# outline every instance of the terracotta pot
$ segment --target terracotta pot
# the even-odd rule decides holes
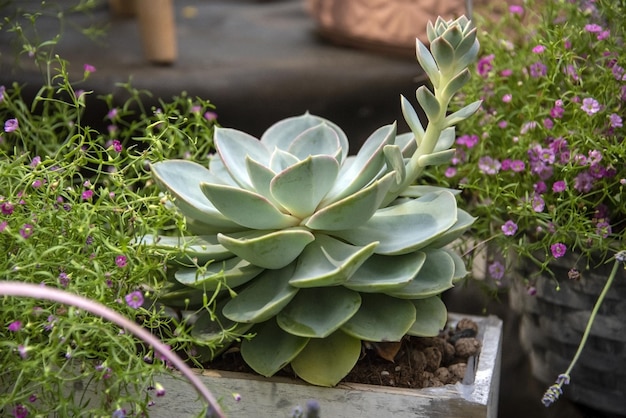
[[[524,349],[529,354],[533,376],[546,384],[546,388],[554,382],[559,374],[565,371],[574,355],[581,339],[591,311],[604,285],[612,267],[612,263],[590,270],[576,264],[579,259],[573,253],[551,263],[551,268],[559,282],[560,291],[556,281],[546,274],[535,275],[534,266],[529,263],[515,271],[516,276],[510,294],[511,307],[521,314],[520,339]],[[597,410],[626,415],[626,281],[626,273],[622,268],[614,281],[594,322],[590,337],[571,375],[571,383],[563,388],[564,396],[575,402],[590,406]],[[536,295],[530,297],[522,282],[523,278],[535,278]],[[568,271],[573,268],[581,270],[581,278],[577,280],[568,280]]]

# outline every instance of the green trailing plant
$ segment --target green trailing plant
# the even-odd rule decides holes
[[[189,317],[196,337],[228,342],[218,330],[227,327],[255,335],[241,343],[241,354],[248,365],[261,375],[270,376],[288,364],[304,381],[323,386],[334,386],[353,368],[361,353],[362,341],[399,341],[404,335],[435,336],[445,324],[448,315],[439,295],[467,274],[462,259],[445,247],[470,227],[475,219],[457,206],[453,191],[438,187],[413,185],[427,167],[447,163],[454,153],[455,124],[469,117],[481,104],[477,101],[449,115],[448,103],[470,78],[468,67],[476,59],[479,48],[475,29],[465,17],[450,22],[439,19],[427,29],[431,52],[418,40],[417,59],[432,83],[432,89],[422,85],[415,94],[429,122],[425,129],[408,99],[401,97],[403,114],[412,132],[397,136],[395,123],[376,130],[355,156],[348,156],[348,138],[338,126],[323,118],[309,114],[285,119],[270,127],[259,139],[234,129],[216,128],[214,140],[216,151],[207,166],[187,160],[164,160],[151,165],[152,174],[187,221],[187,236],[160,236],[143,240],[163,249],[181,248],[177,262],[170,270],[171,288],[157,297],[164,304],[194,310],[205,292],[218,292],[215,311]]]

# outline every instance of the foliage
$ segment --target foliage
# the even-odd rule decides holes
[[[425,130],[408,100],[402,97],[403,111],[412,133],[397,136],[395,123],[376,130],[355,156],[348,156],[348,140],[342,130],[330,121],[308,114],[283,120],[270,127],[259,140],[235,129],[216,128],[214,141],[217,151],[206,166],[187,160],[158,161],[151,166],[154,178],[166,191],[187,222],[188,236],[163,235],[152,240],[157,248],[179,247],[185,254],[170,271],[171,290],[158,295],[160,302],[188,309],[201,300],[197,293],[219,291],[217,312],[196,316],[192,333],[202,338],[225,340],[221,332],[213,332],[214,325],[235,327],[240,332],[250,331],[255,337],[242,341],[241,352],[244,359],[256,372],[269,377],[288,364],[304,380],[321,386],[334,386],[351,370],[361,354],[361,341],[398,341],[405,335],[435,336],[446,322],[446,309],[438,296],[466,274],[462,259],[444,247],[470,227],[475,218],[458,208],[452,191],[440,188],[411,186],[427,167],[448,162],[454,152],[455,124],[470,116],[478,107],[478,101],[448,115],[448,102],[469,79],[468,67],[479,54],[475,28],[466,18],[446,22],[441,19],[427,27],[432,53],[421,43],[417,43],[417,58],[432,82],[434,90],[422,85],[415,94],[429,122]]]
[[[463,189],[463,196],[479,219],[472,229],[472,239],[481,244],[489,242],[506,256],[511,250],[523,259],[530,259],[546,270],[550,261],[570,251],[580,255],[579,270],[607,262],[620,248],[626,236],[626,205],[624,198],[626,179],[624,129],[626,90],[626,59],[624,55],[624,2],[606,0],[590,1],[548,1],[512,6],[506,16],[489,26],[479,24],[482,53],[475,70],[477,76],[470,81],[456,106],[461,106],[467,100],[484,100],[476,118],[466,120],[458,126],[463,134],[456,139],[458,147],[452,166],[435,172],[434,181]],[[498,283],[504,276],[505,268],[497,257],[490,261],[489,273]]]
[[[46,75],[43,85],[32,100],[25,99],[21,85],[0,86],[0,119],[3,128],[0,137],[0,250],[5,256],[0,259],[0,279],[57,288],[87,297],[137,321],[177,352],[185,353],[192,362],[196,343],[185,331],[185,325],[150,298],[162,285],[168,255],[137,244],[136,238],[162,230],[179,230],[184,221],[164,207],[160,193],[151,180],[147,160],[188,156],[197,160],[206,158],[215,121],[211,103],[183,95],[161,104],[159,109],[145,109],[143,103],[147,96],[127,84],[123,86],[130,99],[118,107],[112,94],[94,99],[93,93],[77,88],[86,85],[88,77],[97,77],[97,68],[81,64],[79,77],[72,77],[69,63],[49,52],[32,56]],[[63,303],[5,296],[1,299],[0,336],[0,409],[3,415],[32,416],[116,415],[149,412],[149,406],[166,392],[154,378],[169,367],[152,349],[114,324]],[[5,19],[3,29],[16,31],[27,52],[32,45],[38,51],[53,47],[57,39],[35,43],[29,40],[16,22]],[[85,114],[96,101],[104,101],[109,109],[99,129],[85,125]],[[95,391],[106,393],[101,403],[90,399],[88,394]],[[38,17],[36,13],[28,17],[34,26]]]

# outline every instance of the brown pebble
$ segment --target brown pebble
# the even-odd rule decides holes
[[[456,355],[461,358],[467,358],[478,354],[480,350],[481,344],[479,340],[475,338],[461,338],[455,342],[455,347]]]
[[[441,367],[436,370],[434,374],[436,378],[444,384],[445,384],[449,383],[452,376],[448,368],[444,367]]]
[[[442,352],[435,347],[429,347],[424,350],[424,354],[426,359],[426,365],[425,370],[433,372],[439,368],[441,364],[442,358]]]
[[[463,318],[457,323],[456,328],[457,331],[461,331],[466,329],[470,329],[474,331],[476,334],[478,331],[478,327],[477,323],[467,318]]]
[[[423,352],[418,350],[412,350],[411,353],[412,368],[416,374],[420,374],[425,370],[426,366],[426,358]]]
[[[467,364],[465,363],[457,363],[448,367],[448,369],[452,375],[456,376],[457,378],[462,379],[464,376],[467,368]]]
[[[446,363],[450,363],[452,360],[456,355],[456,350],[453,344],[450,344],[448,341],[444,346],[444,354],[443,361]]]

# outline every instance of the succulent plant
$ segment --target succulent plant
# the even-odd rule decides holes
[[[204,291],[223,289],[216,317],[196,320],[196,335],[212,337],[212,324],[253,332],[254,336],[241,342],[241,354],[249,366],[261,375],[270,376],[289,363],[296,374],[313,385],[335,386],[352,368],[360,356],[362,341],[399,341],[404,335],[435,336],[446,323],[447,313],[439,295],[466,274],[462,258],[444,247],[469,228],[475,219],[458,207],[453,191],[438,187],[413,185],[426,166],[448,162],[454,152],[455,124],[471,115],[480,105],[476,102],[451,115],[446,112],[451,97],[469,80],[467,66],[475,60],[479,48],[472,23],[464,17],[449,22],[439,19],[427,27],[432,53],[417,40],[417,59],[433,84],[433,91],[422,85],[415,94],[429,122],[425,130],[409,100],[401,98],[402,112],[412,132],[397,136],[395,123],[377,129],[354,156],[349,155],[348,139],[340,128],[328,120],[307,113],[277,122],[258,139],[234,129],[216,128],[214,140],[216,151],[207,167],[185,160],[171,160],[154,163],[151,168],[155,180],[167,191],[187,221],[189,237],[160,237],[152,243],[163,248],[180,247],[182,257],[173,270],[174,289],[161,296],[162,303],[188,307],[199,301]]]

